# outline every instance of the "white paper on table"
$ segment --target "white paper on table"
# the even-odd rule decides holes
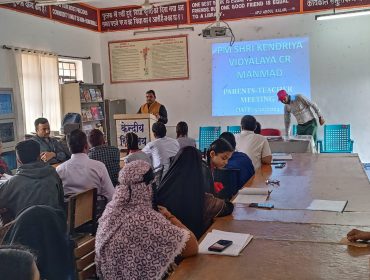
[[[311,210],[328,211],[340,212],[343,212],[348,202],[349,201],[342,201],[324,200],[313,200],[309,206],[305,209]]]
[[[292,160],[293,158],[292,159],[292,154],[282,153],[275,153],[273,154],[272,155],[273,161],[281,161]]]
[[[212,232],[208,233],[199,245],[199,254],[212,254],[221,255],[234,256],[238,256],[242,250],[246,247],[253,237],[252,235],[243,233],[238,233],[228,232],[216,230],[212,230]],[[230,240],[233,242],[231,246],[227,248],[222,252],[217,252],[209,251],[208,248],[219,240]]]
[[[240,194],[236,196],[236,197],[233,201],[233,203],[245,204],[256,203],[266,202],[267,196],[268,195],[242,195]]]
[[[237,193],[244,195],[260,195],[265,194],[263,195],[268,195],[271,191],[268,187],[260,188],[251,188],[247,187],[249,188],[244,188],[238,191],[240,192]]]

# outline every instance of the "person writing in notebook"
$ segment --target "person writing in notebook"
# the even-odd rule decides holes
[[[354,242],[358,240],[361,240],[366,241],[370,240],[370,232],[358,230],[359,229],[352,229],[347,235],[347,239],[352,242]]]
[[[163,105],[156,101],[156,95],[154,91],[155,90],[150,90],[146,92],[146,103],[141,106],[137,113],[139,114],[144,113],[148,113],[152,114],[156,117],[158,122],[163,122],[161,123],[166,124],[168,122],[167,111],[164,105]]]
[[[317,135],[317,123],[313,113],[311,109],[313,109],[319,118],[320,125],[324,125],[325,121],[322,115],[318,106],[314,103],[310,101],[300,94],[294,95],[289,95],[285,90],[281,90],[277,93],[279,101],[285,104],[284,109],[284,114],[285,128],[286,136],[289,136],[291,118],[290,117],[291,112],[295,117],[298,123],[297,130],[297,135],[312,135],[316,143]]]

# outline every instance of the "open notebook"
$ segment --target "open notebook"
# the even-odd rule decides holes
[[[233,203],[247,204],[265,202],[270,192],[272,191],[268,188],[244,188],[240,190],[239,190],[238,194],[234,200],[233,199]]]
[[[212,232],[207,233],[206,237],[203,240],[199,245],[199,254],[211,254],[231,256],[238,256],[242,250],[246,247],[253,237],[252,235],[243,233],[239,233],[227,232],[213,229]],[[231,246],[227,248],[222,252],[217,252],[209,251],[208,248],[219,240],[229,240],[233,242]]]

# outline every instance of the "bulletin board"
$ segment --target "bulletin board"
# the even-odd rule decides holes
[[[189,79],[188,46],[187,35],[181,35],[169,37],[161,37],[146,39],[129,40],[108,42],[110,69],[110,77],[111,83],[118,83],[135,82],[152,81]]]

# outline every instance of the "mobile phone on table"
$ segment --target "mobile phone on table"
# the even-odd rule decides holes
[[[233,242],[229,240],[218,240],[217,242],[212,245],[207,249],[210,251],[217,252],[221,252],[225,250],[227,247],[231,246]]]
[[[275,168],[280,168],[280,169],[285,167],[286,163],[281,163],[276,165],[275,164]]]
[[[271,203],[251,203],[250,202],[249,207],[261,208],[270,209],[274,208],[274,205]]]

